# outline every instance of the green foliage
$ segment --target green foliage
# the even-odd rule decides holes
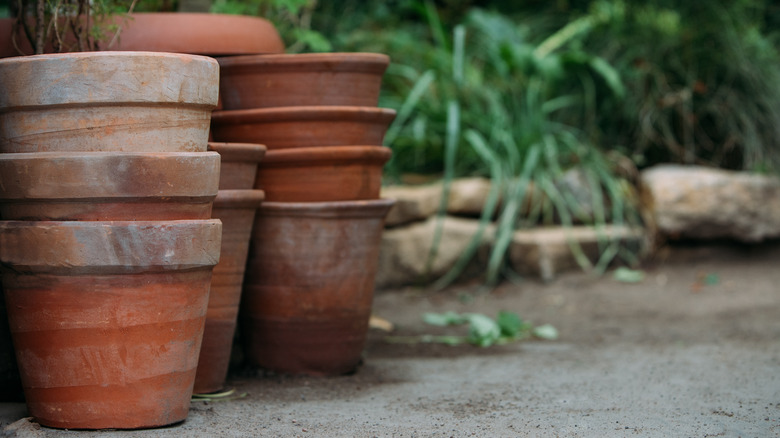
[[[500,311],[495,320],[481,313],[467,313],[459,314],[451,311],[444,313],[425,313],[422,318],[426,323],[435,326],[468,325],[468,336],[426,336],[421,339],[425,342],[435,342],[456,345],[467,343],[482,347],[486,347],[534,337],[551,340],[557,339],[558,334],[554,327],[547,325],[536,327],[521,319],[515,312]]]
[[[248,15],[263,17],[274,23],[287,46],[287,52],[294,53],[304,51],[324,52],[332,49],[330,42],[319,32],[311,28],[312,15],[317,3],[317,0],[213,0],[211,11],[217,13]]]

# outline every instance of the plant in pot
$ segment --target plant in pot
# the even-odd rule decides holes
[[[155,427],[180,422],[187,417],[202,337],[212,270],[219,258],[222,229],[220,221],[211,219],[211,205],[217,193],[219,155],[206,151],[211,110],[217,105],[218,65],[213,59],[194,55],[142,52],[88,52],[33,55],[0,60],[0,158],[3,178],[28,182],[15,188],[5,183],[0,198],[0,265],[9,325],[30,416],[45,426],[86,429]],[[40,24],[60,23],[57,16],[65,10],[36,0],[21,9],[29,11],[36,7],[30,34],[47,36]],[[69,27],[77,41],[89,42],[89,26],[77,27],[95,17],[98,2],[74,2],[83,8],[68,13],[79,18]],[[27,199],[32,186],[62,194],[57,211],[45,210],[48,199]],[[189,180],[176,176],[195,168],[189,179],[208,183],[204,190],[174,189],[177,194],[162,192]],[[72,182],[64,192],[50,179],[57,174]],[[46,51],[46,39],[37,38],[35,50]],[[66,34],[47,34],[56,40]]]

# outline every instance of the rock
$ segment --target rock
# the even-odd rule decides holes
[[[387,229],[383,234],[375,286],[379,289],[414,284],[427,284],[448,272],[468,246],[477,231],[479,224],[479,220],[450,217],[443,217],[443,229],[437,253],[428,272],[428,259],[439,222],[435,216],[426,221],[399,228]],[[480,249],[469,266],[473,269],[483,270],[480,266],[484,266],[484,260],[479,261],[479,254],[487,248],[493,235],[493,225],[488,225],[483,237]]]
[[[27,417],[16,421],[3,428],[0,436],[5,437],[28,438],[46,437],[46,433],[45,432],[38,423],[33,422],[32,417]]]
[[[448,200],[447,212],[452,215],[473,216],[477,217],[481,215],[485,203],[491,189],[491,181],[486,178],[475,177],[473,178],[462,178],[453,181],[451,185]]]
[[[388,214],[385,223],[387,227],[392,227],[426,219],[435,214],[439,207],[441,196],[441,186],[437,184],[432,185],[412,186],[393,186],[383,187],[381,191],[381,197],[386,198],[395,199],[396,203]]]
[[[614,239],[620,239],[621,243],[639,253],[647,248],[647,238],[644,230],[618,226],[606,226],[599,232],[596,228],[589,226],[575,226],[570,228],[562,227],[543,227],[515,231],[509,250],[510,262],[513,268],[521,274],[541,277],[545,281],[551,281],[557,273],[580,268],[570,246],[570,241],[577,242],[590,263],[595,264],[601,255],[599,242]]]
[[[752,243],[780,237],[780,178],[744,172],[731,171],[694,166],[664,165],[645,170],[641,174],[643,197],[650,206],[655,224],[660,235],[672,239],[732,239],[738,241]]]

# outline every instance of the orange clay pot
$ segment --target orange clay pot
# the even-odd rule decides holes
[[[394,110],[381,108],[346,106],[303,106],[299,107],[268,108],[225,111],[215,111],[212,115],[212,137],[217,141],[261,143],[266,145],[269,150],[300,147],[362,145],[381,145],[386,131],[396,114]]]
[[[264,203],[259,210],[255,221],[240,316],[247,357],[252,364],[281,373],[315,375],[339,375],[354,371],[359,364],[367,333],[384,218],[395,201],[382,200],[319,203]]]
[[[291,106],[335,105],[346,106],[376,106],[378,102],[382,77],[389,64],[389,57],[383,54],[367,53],[311,53],[307,54],[289,54],[242,56],[220,58],[220,92],[223,109],[228,110]]]
[[[202,336],[212,269],[219,257],[221,225],[217,220],[203,221],[137,222],[0,222],[0,264],[10,326],[29,413],[41,425],[67,429],[148,428],[180,422],[187,417]]]
[[[223,225],[222,246],[220,262],[214,267],[203,339],[194,386],[194,393],[211,393],[223,389],[229,366],[238,313],[251,233],[256,211],[265,198],[262,190],[220,190],[214,204],[213,217],[220,219]]]
[[[219,190],[241,190],[252,189],[257,171],[258,164],[266,154],[266,146],[259,144],[227,143],[222,143],[210,142],[208,145],[208,150],[218,152],[221,158],[221,162],[219,184]]]
[[[165,152],[204,152],[207,146],[210,116],[218,101],[218,65],[215,59],[191,55],[143,52],[84,52],[20,57],[0,59],[0,152],[92,151]]]
[[[101,44],[101,50],[170,52],[213,56],[244,55],[263,53],[283,53],[285,48],[282,41],[273,24],[263,18],[236,15],[201,13],[137,13],[116,17],[111,24],[121,25],[121,32],[112,46],[110,39]],[[17,34],[17,45],[23,50],[20,54],[14,47],[11,40],[13,18],[0,19],[0,57],[5,57],[34,54],[29,42],[20,29]],[[115,32],[106,29],[105,34],[112,38]],[[75,46],[77,42],[66,40],[66,46]]]
[[[272,202],[316,202],[378,199],[380,192],[383,166],[390,158],[392,153],[389,148],[378,146],[333,146],[325,147],[282,149],[268,152],[259,169],[255,182],[255,188],[262,189],[266,192],[266,200]]]
[[[159,220],[210,219],[212,204],[218,190],[220,163],[220,155],[214,152],[174,153],[45,152],[33,153],[0,154],[0,219],[9,220]]]
[[[220,262],[214,269],[203,340],[194,389],[194,393],[209,393],[221,390],[224,386],[228,370],[235,331],[250,238],[256,211],[264,199],[263,190],[251,190],[259,162],[265,154],[264,145],[226,143],[209,143],[209,149],[220,153],[222,159],[220,183],[220,189],[214,204],[213,217],[221,220],[223,224],[222,246]]]

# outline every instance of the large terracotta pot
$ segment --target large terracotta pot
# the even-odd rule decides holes
[[[254,184],[255,176],[257,172],[258,164],[266,154],[266,146],[259,144],[225,143],[210,142],[208,145],[208,150],[218,152],[221,158],[219,186],[219,190],[239,190],[252,189]]]
[[[252,364],[282,373],[317,375],[338,375],[353,371],[359,364],[366,337],[372,302],[379,247],[385,216],[395,201],[381,200],[321,203],[264,203],[259,210],[255,221],[240,316],[247,357]]]
[[[265,198],[262,190],[220,190],[214,204],[213,217],[221,220],[223,225],[222,246],[220,261],[214,268],[203,339],[194,388],[194,393],[211,393],[223,389],[228,371],[240,302],[250,237],[256,211]]]
[[[299,107],[264,108],[256,109],[224,111],[215,111],[212,116],[212,133],[215,141],[260,143],[266,145],[269,150],[298,147],[362,145],[381,145],[386,131],[396,114],[394,110],[381,108],[345,106],[303,106]]]
[[[376,106],[378,102],[382,77],[389,63],[389,57],[383,54],[367,53],[314,53],[308,54],[253,55],[220,58],[220,92],[223,109],[230,110],[290,106],[334,105],[347,106]]]
[[[29,413],[38,423],[52,427],[82,429],[155,427],[182,421],[187,417],[202,336],[212,269],[219,259],[221,225],[218,220],[202,221],[138,222],[0,222],[0,264],[9,320]]]
[[[257,173],[254,187],[266,191],[266,200],[272,202],[316,202],[378,199],[380,191],[383,165],[389,160],[392,153],[389,148],[378,146],[332,146],[273,150],[268,152]]]
[[[161,220],[210,219],[212,203],[217,194],[220,168],[220,155],[214,152],[168,153],[58,152],[0,154],[0,220]]]
[[[201,13],[179,13],[136,13],[115,18],[111,24],[121,25],[121,31],[114,44],[110,46],[111,41],[105,41],[100,45],[103,50],[171,52],[212,56],[245,55],[263,53],[284,53],[284,45],[273,24],[262,18],[237,15]],[[0,19],[0,57],[7,57],[33,54],[33,49],[20,29],[17,35],[17,44],[22,51],[20,54],[13,45],[11,39],[13,18]],[[67,45],[75,45],[75,41],[67,41]],[[113,36],[114,32],[106,31],[106,35]]]
[[[207,144],[211,111],[215,108],[218,98],[218,63],[212,58],[179,54],[142,52],[88,52],[31,56],[0,59],[0,152],[94,151],[169,152],[205,152]]]

